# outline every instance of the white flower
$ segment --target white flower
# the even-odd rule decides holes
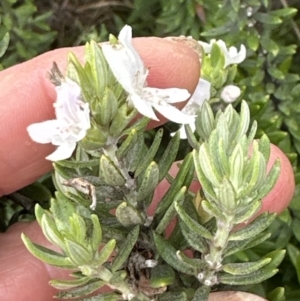
[[[132,45],[132,28],[126,24],[120,32],[118,37],[119,43],[113,45],[109,43],[102,44],[103,53],[114,75],[121,85],[128,93],[128,101],[143,115],[155,120],[158,120],[153,108],[159,112],[168,119],[174,122],[186,124],[192,121],[193,117],[183,113],[175,107],[169,104],[185,101],[190,95],[186,89],[173,88],[163,89],[147,87],[146,79],[149,71],[145,67],[139,55]]]
[[[54,152],[45,158],[52,161],[62,160],[70,157],[75,149],[76,143],[85,137],[87,131],[90,127],[89,105],[80,100],[81,88],[74,82],[66,77],[66,81],[62,82],[60,86],[55,87],[57,98],[53,106],[55,107],[56,119],[33,124],[27,127],[28,132],[32,140],[42,144],[51,143],[59,147]]]
[[[212,45],[216,42],[224,54],[225,60],[224,68],[225,68],[229,65],[234,64],[238,64],[242,62],[246,57],[246,50],[245,46],[241,43],[240,51],[238,52],[237,48],[232,46],[228,48],[223,40],[218,40],[212,39],[209,44],[201,41],[198,41],[199,43],[203,48],[205,52],[205,53],[209,54],[211,51]]]
[[[195,115],[200,106],[206,101],[210,99],[210,95],[211,83],[205,80],[200,78],[197,86],[192,96],[187,104],[183,109],[182,112],[192,115]],[[179,130],[181,140],[182,139],[187,139],[186,132],[184,126],[180,126],[182,127]],[[193,132],[194,132],[196,128],[195,125],[195,117],[194,120],[188,124]],[[174,136],[175,132],[170,135]]]
[[[226,85],[221,92],[220,97],[227,103],[231,103],[235,101],[241,94],[241,92],[240,88],[234,85]]]

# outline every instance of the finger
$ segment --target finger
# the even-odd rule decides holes
[[[34,239],[34,242],[50,247],[50,243],[45,240],[41,231],[37,223],[33,222],[28,224],[20,223],[14,225],[5,233],[0,234],[0,238],[1,242],[0,247],[0,299],[4,301],[11,301],[15,300],[24,301],[40,301],[38,300],[49,301],[54,299],[52,297],[57,291],[48,284],[49,280],[55,278],[67,278],[67,272],[61,269],[52,267],[45,264],[32,256],[26,248],[20,238],[22,232]]]
[[[1,124],[0,141],[1,145],[0,150],[0,195],[10,193],[34,181],[52,168],[51,163],[44,158],[55,150],[51,144],[43,145],[32,142],[26,130],[27,126],[34,123],[54,118],[53,103],[56,97],[54,88],[46,77],[46,73],[51,69],[53,61],[56,61],[60,69],[64,71],[67,60],[67,55],[70,50],[78,56],[83,57],[84,48],[80,47],[59,49],[49,52],[22,64],[10,68],[0,73],[0,89],[1,93],[0,100]],[[199,60],[197,54],[189,47],[176,42],[157,38],[136,38],[134,43],[146,65],[150,70],[148,81],[149,86],[186,88],[192,93],[197,85],[199,78]]]

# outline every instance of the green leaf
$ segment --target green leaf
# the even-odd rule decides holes
[[[151,269],[151,276],[150,281],[151,287],[157,288],[169,285],[171,285],[175,279],[175,273],[173,269],[168,265],[162,264],[160,264]]]
[[[204,238],[211,240],[213,239],[213,235],[204,227],[196,221],[189,216],[178,203],[177,201],[175,204],[175,208],[182,221],[186,224],[189,229],[193,232]]]
[[[282,23],[282,19],[280,17],[273,15],[265,13],[256,12],[253,16],[254,19],[264,24],[273,24],[275,25],[280,24]]]
[[[116,217],[120,223],[126,227],[129,227],[135,225],[144,224],[145,222],[144,218],[142,217],[141,212],[127,202],[123,202],[117,207],[116,212]]]
[[[234,212],[237,206],[237,202],[235,189],[234,188],[230,181],[225,178],[224,178],[222,183],[219,188],[219,204],[222,210],[223,208],[225,212]]]
[[[240,7],[240,0],[230,0],[232,8],[234,9],[234,11],[238,12]]]
[[[272,269],[262,268],[262,269],[246,275],[233,275],[220,273],[218,276],[218,279],[220,283],[230,285],[249,285],[258,284],[275,275],[278,271],[277,269]]]
[[[208,143],[204,142],[200,147],[198,159],[200,164],[200,167],[208,181],[210,181],[214,187],[219,187],[222,181],[221,175],[219,174],[212,157],[213,157],[210,152]]]
[[[267,296],[268,300],[273,301],[286,301],[285,294],[285,288],[281,287],[277,287],[277,288],[270,292]]]
[[[58,161],[55,163],[61,166],[73,169],[78,168],[85,168],[97,166],[99,165],[99,159],[90,159],[86,161],[76,161],[64,160]]]
[[[137,130],[135,128],[130,131],[129,135],[127,135],[126,139],[122,142],[121,146],[117,149],[116,154],[117,158],[121,159],[124,155],[125,156],[130,149],[131,146],[135,144],[138,138],[137,134]]]
[[[71,299],[80,297],[85,296],[94,292],[106,284],[104,281],[100,280],[92,280],[91,282],[83,286],[77,287],[67,291],[63,292],[59,292],[56,296],[56,298],[61,299]]]
[[[85,61],[90,65],[94,83],[93,87],[96,91],[96,93],[99,97],[101,95],[107,86],[108,82],[108,70],[106,61],[101,48],[96,42],[92,40],[91,42],[86,44],[85,49]]]
[[[270,258],[264,258],[262,259],[254,262],[234,263],[230,263],[223,265],[222,270],[226,272],[227,273],[234,275],[241,275],[248,274],[254,272],[258,270],[264,266],[271,262],[272,259]]]
[[[184,127],[186,133],[187,139],[192,148],[197,149],[198,149],[200,145],[189,124],[185,124]]]
[[[93,225],[92,235],[91,236],[90,241],[92,248],[94,251],[98,250],[99,247],[102,240],[102,231],[99,220],[98,216],[92,213],[91,218]]]
[[[201,107],[200,111],[197,117],[195,122],[196,128],[196,130],[199,135],[203,140],[207,140],[209,138],[212,131],[215,128],[214,123],[215,123],[214,116],[213,112],[210,106],[207,102],[204,102],[204,103]]]
[[[270,161],[269,160],[270,154],[270,141],[268,137],[269,136],[263,135],[259,140],[258,145],[258,149],[263,155],[266,162]]]
[[[258,198],[262,199],[264,197],[273,189],[279,177],[281,168],[281,164],[279,159],[277,159],[273,165],[266,178],[263,185],[259,188],[258,194]]]
[[[229,241],[240,240],[244,240],[255,237],[256,235],[260,233],[264,230],[272,223],[275,218],[276,214],[270,214],[266,212],[260,215],[253,221],[249,224],[241,229],[234,232],[230,234],[229,239]]]
[[[271,235],[270,233],[259,233],[254,239],[253,237],[246,240],[238,241],[230,241],[227,246],[224,252],[224,257],[231,255],[243,250],[251,248],[263,242],[268,239]]]
[[[209,249],[208,245],[205,239],[200,235],[194,232],[192,232],[190,228],[181,220],[179,222],[180,228],[185,239],[189,245],[189,246],[202,253],[203,253],[207,254]]]
[[[36,257],[40,260],[48,264],[59,267],[66,268],[73,268],[75,267],[73,263],[66,257],[61,254],[49,249],[31,242],[29,238],[23,233],[21,235],[23,242],[28,250]]]
[[[80,277],[80,278],[72,280],[62,280],[54,279],[49,281],[49,284],[53,287],[60,290],[65,290],[73,288],[87,284],[91,279],[90,277]]]
[[[51,217],[46,214],[44,214],[41,219],[41,226],[43,233],[47,239],[55,245],[58,246],[63,249],[65,245],[64,242],[63,238],[61,234],[57,229],[55,223]]]
[[[240,223],[247,222],[261,207],[261,200],[259,199],[255,201],[252,201],[250,204],[246,206],[241,209],[236,213],[233,221],[235,225],[242,224]]]
[[[108,126],[109,124],[115,116],[117,112],[118,108],[118,101],[113,91],[107,87],[104,90],[104,95],[100,102],[98,104],[100,108],[99,107],[100,124],[104,126]]]
[[[99,253],[99,254],[96,259],[96,264],[99,266],[103,265],[109,258],[114,250],[116,244],[116,240],[115,239],[111,239],[105,244]]]
[[[112,264],[112,272],[114,272],[120,269],[124,263],[128,258],[137,240],[139,235],[140,228],[139,226],[135,226],[129,233],[124,241],[120,247],[114,260]]]
[[[287,246],[287,251],[290,259],[296,271],[298,281],[300,284],[300,253],[299,248],[296,247],[290,243]]]
[[[143,179],[141,184],[137,191],[136,197],[136,201],[138,202],[142,200],[148,196],[149,194],[153,192],[156,187],[158,183],[159,177],[159,169],[157,164],[154,161],[150,163],[145,172],[143,175]]]
[[[104,155],[102,155],[100,159],[100,161],[101,175],[104,177],[105,181],[108,185],[115,186],[120,186],[124,185],[126,181],[122,174],[118,168],[110,158]]]
[[[286,252],[286,250],[275,250],[268,253],[263,257],[266,258],[270,258],[271,260],[272,261],[268,264],[268,268],[274,268],[278,267],[283,260],[285,256]]]
[[[176,133],[172,138],[163,154],[158,163],[159,171],[159,182],[165,177],[169,170],[171,166],[174,162],[177,154],[180,142],[180,138],[179,133]]]
[[[188,301],[188,298],[186,293],[182,291],[177,292],[177,291],[174,292],[168,291],[161,295],[158,295],[158,300],[161,301]]]
[[[157,232],[155,233],[161,234],[166,228],[170,223],[175,216],[176,216],[176,212],[174,204],[177,203],[182,203],[186,192],[186,187],[182,187],[180,191],[175,196],[173,201],[167,210],[163,217],[160,221],[158,225],[155,230]]]
[[[88,249],[76,242],[69,239],[65,239],[65,251],[67,255],[70,259],[76,266],[80,266],[84,265],[89,264],[92,262],[94,254],[88,250]]]
[[[159,253],[166,263],[168,264],[175,269],[183,273],[196,276],[199,272],[198,271],[195,267],[185,263],[178,258],[177,256],[177,252],[174,247],[165,240],[159,235],[154,232],[153,233],[153,237],[155,245]]]
[[[176,177],[172,183],[166,194],[164,196],[159,203],[157,207],[156,212],[155,218],[159,219],[160,220],[162,213],[163,215],[169,206],[170,206],[179,190],[184,186],[189,186],[192,180],[192,177],[194,173],[193,162],[192,154],[190,152],[185,158],[182,163]]]
[[[285,8],[274,10],[272,11],[272,15],[274,15],[280,17],[289,17],[289,18],[293,16],[297,13],[298,10],[296,8],[290,7],[283,7]]]
[[[0,57],[2,57],[5,53],[7,49],[9,44],[10,36],[8,32],[7,32],[4,36],[0,42]]]
[[[193,298],[191,301],[208,301],[209,296],[211,289],[209,286],[204,285],[202,286],[197,289]]]
[[[145,170],[152,161],[158,150],[163,136],[163,128],[162,128],[157,131],[155,136],[150,147],[148,151],[143,158],[142,162],[140,163],[135,172],[135,177],[136,177]]]

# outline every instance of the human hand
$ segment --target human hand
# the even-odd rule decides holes
[[[28,62],[15,66],[0,73],[0,82],[1,94],[0,99],[1,125],[0,144],[1,142],[0,159],[0,195],[12,192],[34,181],[47,171],[51,170],[51,163],[45,160],[45,156],[53,151],[53,146],[33,143],[27,134],[26,127],[30,124],[53,118],[54,114],[52,104],[55,99],[55,92],[53,87],[44,76],[51,67],[54,60],[62,70],[65,69],[67,52],[71,49],[78,57],[83,57],[83,48],[78,48],[56,50],[40,56]],[[33,257],[26,249],[20,239],[21,231],[33,238],[35,242],[45,246],[49,246],[36,223],[25,224],[19,223],[10,228],[6,233],[0,235],[0,299],[6,301],[16,300],[23,301],[51,300],[56,291],[48,285],[48,281],[53,278],[61,278],[65,272],[47,265]],[[149,86],[187,88],[191,94],[198,83],[199,75],[199,64],[197,55],[189,48],[181,44],[163,39],[151,38],[140,38],[133,41],[145,63],[150,69],[148,80]],[[293,192],[293,177],[290,165],[285,156],[281,152],[282,168],[280,179],[271,193],[276,196],[278,192],[282,192],[276,202],[282,207],[286,206]],[[167,184],[163,183],[158,187],[155,199],[159,200],[167,188]],[[266,206],[265,210],[271,209],[271,202]]]

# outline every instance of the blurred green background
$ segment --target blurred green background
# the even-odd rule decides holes
[[[300,141],[300,0],[226,0],[222,1],[188,0],[119,0],[113,1],[97,0],[54,0],[50,1],[28,0],[0,0],[0,63],[6,68],[27,60],[46,51],[61,47],[81,45],[93,38],[98,42],[107,40],[109,32],[117,35],[124,24],[132,25],[134,36],[191,36],[197,40],[223,39],[229,45],[239,47],[243,43],[247,48],[247,58],[238,68],[237,84],[243,89],[243,97],[250,106],[252,118],[258,121],[258,137],[265,133],[269,136],[271,142],[279,146],[288,156],[294,168],[297,186],[295,195],[288,210],[281,214],[271,226],[272,236],[268,241],[255,248],[238,254],[237,260],[255,260],[268,251],[279,248],[287,248],[287,254],[278,274],[270,280],[254,287],[242,287],[241,290],[250,291],[269,298],[273,301],[300,301],[300,195],[299,191],[300,175],[299,163]],[[41,180],[10,195],[0,198],[0,231],[4,232],[13,223],[21,219],[33,220],[33,206],[38,202],[46,208],[54,190],[50,175],[45,175]],[[167,144],[170,130],[174,125],[168,123],[165,127],[165,143]],[[178,159],[182,158],[189,148],[183,141]],[[151,139],[153,131],[146,134]]]

